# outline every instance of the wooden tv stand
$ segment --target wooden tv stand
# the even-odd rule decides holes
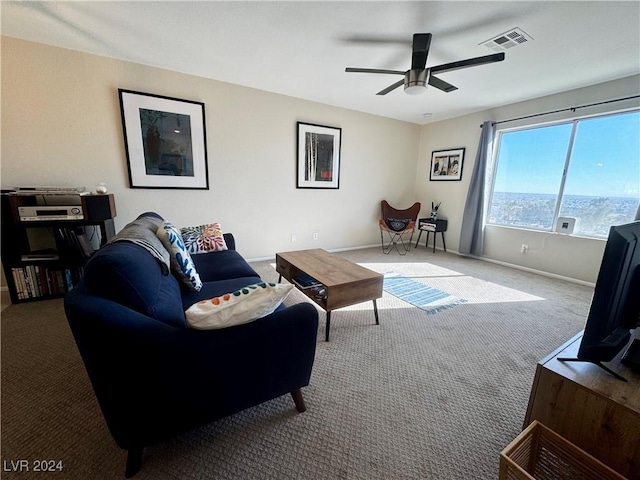
[[[575,362],[559,362],[558,357],[576,357],[582,335],[581,332],[538,363],[523,428],[527,427],[533,420],[537,420],[621,474],[633,480],[640,480],[640,375],[619,362],[626,348],[611,362],[606,363],[610,368],[627,379],[627,383],[619,380],[594,364]]]

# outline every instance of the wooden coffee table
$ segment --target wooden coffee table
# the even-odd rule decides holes
[[[376,299],[382,298],[383,282],[383,275],[358,265],[344,258],[321,249],[312,249],[280,253],[276,253],[276,270],[280,275],[279,281],[284,278],[293,284],[319,306],[326,311],[326,321],[325,340],[329,341],[330,324],[331,312],[336,309],[368,301],[373,301],[374,313],[377,326],[379,322]],[[325,291],[319,294],[318,289],[306,289],[297,284],[295,279],[302,274],[306,274],[314,278],[321,284],[320,288]]]

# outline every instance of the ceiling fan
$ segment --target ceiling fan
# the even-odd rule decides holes
[[[376,95],[385,95],[404,84],[404,92],[414,95],[426,92],[427,84],[448,93],[458,88],[433,75],[465,68],[503,61],[505,57],[505,53],[499,53],[463,60],[426,68],[426,63],[432,35],[428,33],[417,33],[413,35],[411,70],[404,71],[347,67],[345,71],[352,73],[363,73],[394,74],[403,75],[404,79],[399,81],[380,91]]]

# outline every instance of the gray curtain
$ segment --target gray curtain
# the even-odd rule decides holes
[[[487,175],[488,165],[491,160],[495,126],[493,122],[483,122],[475,163],[467,196],[462,222],[459,249],[459,253],[466,254],[481,255],[483,251],[483,239],[485,200],[485,189],[487,182]]]

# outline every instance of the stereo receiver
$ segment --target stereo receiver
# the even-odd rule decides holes
[[[63,220],[83,220],[84,216],[83,211],[81,206],[19,206],[18,210],[20,221],[40,221]]]

